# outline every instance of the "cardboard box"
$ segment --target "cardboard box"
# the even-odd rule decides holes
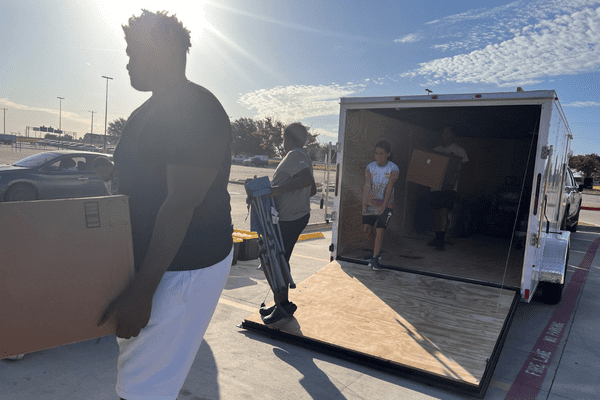
[[[0,203],[0,358],[31,352],[115,333],[115,325],[110,323],[97,327],[99,321],[108,305],[124,288],[134,274],[134,267],[128,201],[126,196],[103,197]]]
[[[432,151],[428,151],[417,149],[413,149],[406,180],[412,182],[425,186],[437,191],[442,190],[454,190],[455,181],[461,162],[460,158],[450,154],[439,153]]]

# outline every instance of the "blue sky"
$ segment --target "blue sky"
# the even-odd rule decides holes
[[[285,0],[149,1],[127,0],[0,0],[0,108],[6,108],[6,132],[25,133],[27,126],[59,126],[59,117],[63,130],[82,135],[89,131],[94,110],[94,133],[104,133],[106,81],[102,76],[110,76],[108,94],[108,121],[127,116],[150,95],[131,89],[126,68],[125,43],[120,25],[143,8],[173,12],[192,32],[192,46],[188,59],[187,78],[206,87],[219,98],[232,119],[274,117],[286,123],[300,121],[310,126],[323,142],[336,141],[340,97],[426,94],[426,88],[438,93],[513,91],[520,85],[526,90],[556,89],[574,135],[573,147],[575,154],[600,153],[600,0],[438,1],[425,0],[381,1],[326,0],[302,2]]]

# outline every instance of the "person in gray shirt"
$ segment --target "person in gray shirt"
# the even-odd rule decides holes
[[[316,193],[316,187],[313,175],[312,161],[304,148],[308,135],[306,128],[302,124],[294,123],[284,129],[284,148],[286,155],[276,169],[272,182],[272,193],[279,216],[279,221],[285,252],[285,258],[288,264],[294,247],[300,235],[308,223],[310,216],[310,197]],[[282,319],[285,315],[274,305],[269,307],[264,307],[259,310],[265,324],[272,324]],[[288,300],[288,289],[278,293],[279,298],[276,304],[281,304],[290,317],[298,307]]]

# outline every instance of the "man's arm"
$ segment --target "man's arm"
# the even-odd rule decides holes
[[[390,173],[390,177],[387,184],[382,205],[382,206],[379,207],[379,215],[383,214],[391,197],[392,192],[396,181],[397,181],[399,174],[397,171],[393,171]]]
[[[273,185],[271,188],[271,195],[276,196],[282,193],[299,190],[309,186],[315,185],[314,179],[311,173],[309,167],[304,168],[283,183],[279,185]]]
[[[167,165],[167,173],[168,195],[158,212],[148,250],[139,271],[124,291],[109,307],[100,324],[113,317],[117,320],[117,336],[123,338],[135,337],[148,323],[150,316],[153,296],[164,274],[177,253],[189,227],[195,208],[200,205],[218,173],[219,169],[178,165]]]

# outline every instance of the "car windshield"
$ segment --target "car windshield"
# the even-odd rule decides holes
[[[45,153],[40,153],[24,158],[12,164],[15,166],[29,168],[33,168],[41,165],[55,158],[56,158],[57,154],[50,152],[43,152]]]

